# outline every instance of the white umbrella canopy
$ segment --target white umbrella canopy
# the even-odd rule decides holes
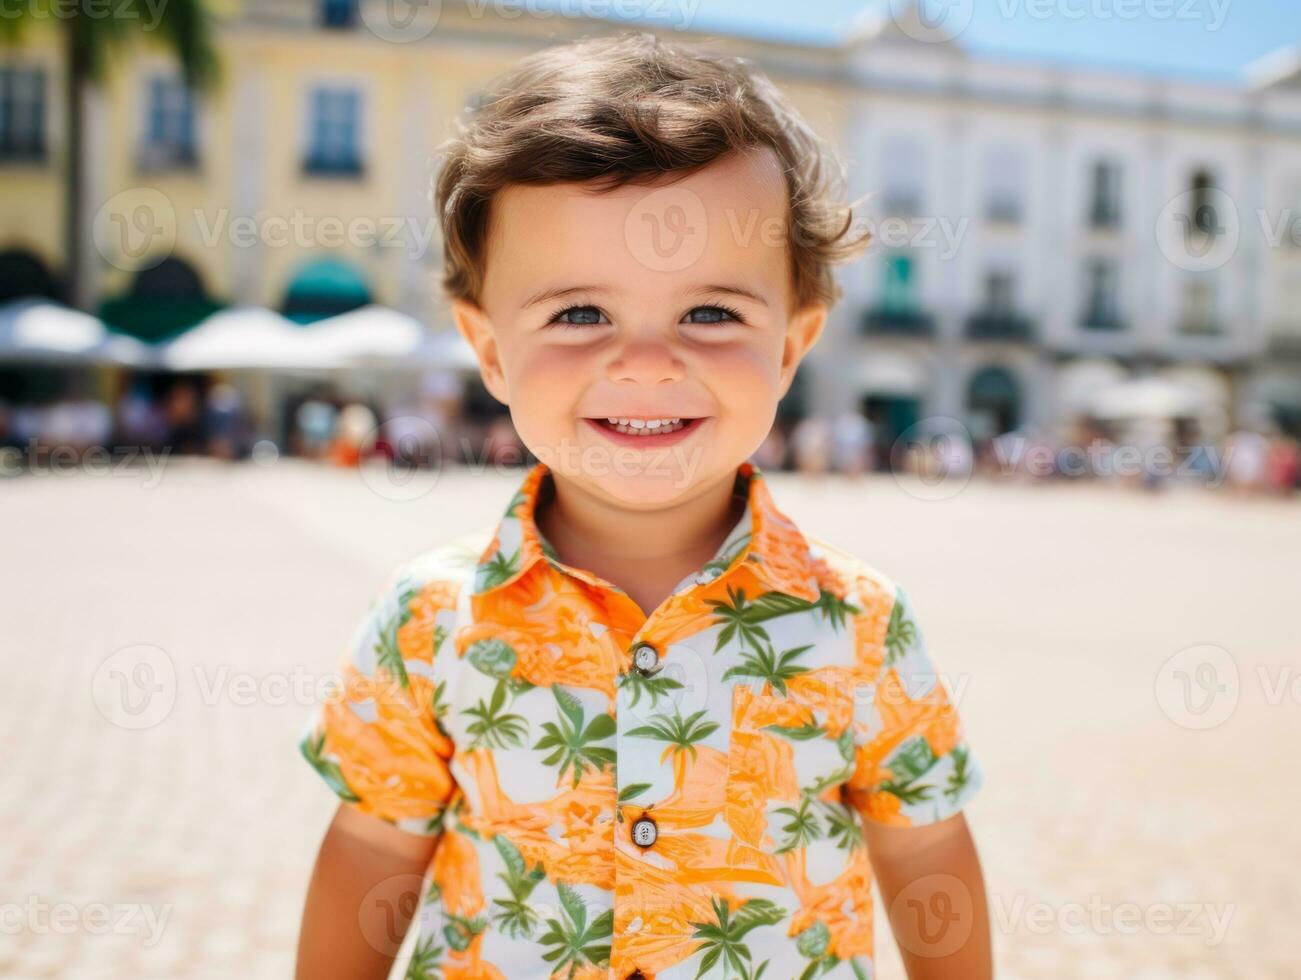
[[[164,366],[179,371],[228,370],[325,371],[345,366],[347,360],[327,344],[314,340],[307,330],[271,310],[261,307],[235,307],[216,312],[164,346],[161,360]]]
[[[383,362],[399,362],[412,356],[419,347],[425,331],[421,323],[411,316],[390,308],[372,304],[321,320],[299,329],[307,334],[314,345],[348,363]]]
[[[86,363],[88,353],[109,339],[109,331],[98,318],[43,298],[22,298],[0,306],[0,361]]]
[[[1089,413],[1098,419],[1158,419],[1197,418],[1215,410],[1215,406],[1207,393],[1158,377],[1143,377],[1125,381],[1099,391],[1092,400]]]

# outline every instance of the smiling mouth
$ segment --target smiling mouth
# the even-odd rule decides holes
[[[588,421],[609,431],[637,438],[648,438],[676,433],[692,427],[703,420],[699,418],[675,417],[667,416],[658,418],[640,417],[611,417],[589,418]]]

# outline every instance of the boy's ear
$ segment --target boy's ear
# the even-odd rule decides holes
[[[785,338],[780,369],[781,387],[781,395],[785,395],[803,358],[819,338],[828,315],[828,309],[825,303],[816,302],[805,306],[796,311],[789,320]]]
[[[492,325],[484,311],[474,303],[458,298],[451,301],[452,316],[458,330],[475,351],[483,383],[491,395],[504,405],[510,405],[503,369],[501,365],[498,346]]]

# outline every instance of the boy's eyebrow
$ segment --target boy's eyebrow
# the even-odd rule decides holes
[[[569,295],[581,293],[587,294],[604,292],[608,287],[597,285],[578,285],[567,287],[560,287],[543,290],[534,294],[525,301],[522,308],[527,308],[544,302],[562,298]],[[738,296],[763,305],[768,305],[768,301],[761,295],[743,286],[724,284],[710,284],[697,287],[689,291],[690,295],[714,294],[721,293]]]

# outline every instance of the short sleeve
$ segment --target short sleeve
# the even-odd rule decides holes
[[[447,632],[447,618],[455,600],[441,584],[420,585],[402,570],[394,573],[354,630],[332,689],[305,724],[300,740],[301,753],[339,798],[412,834],[433,835],[441,832],[443,814],[457,787],[449,765],[455,747],[438,720],[445,710],[442,684],[434,683],[434,657]]]
[[[856,767],[845,787],[845,799],[866,819],[898,826],[912,826],[936,822],[958,813],[978,790],[984,776],[967,742],[958,710],[931,659],[907,594],[895,587],[888,617],[879,616],[879,635],[859,638],[880,654],[877,681],[855,702]]]

